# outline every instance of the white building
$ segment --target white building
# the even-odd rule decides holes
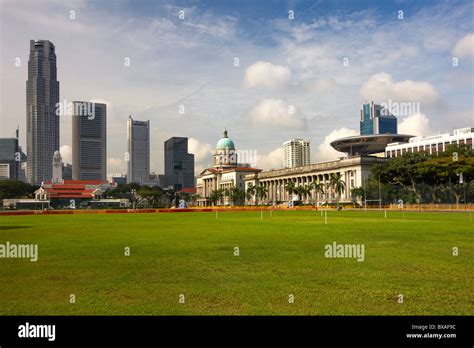
[[[298,139],[291,139],[283,144],[284,154],[284,167],[289,168],[298,167],[310,164],[310,143],[308,140]]]
[[[265,198],[261,199],[259,203],[268,204],[279,204],[293,200],[295,200],[295,195],[291,195],[286,189],[288,183],[293,182],[295,186],[304,186],[308,185],[311,189],[311,194],[301,196],[301,201],[318,203],[333,202],[337,197],[342,202],[352,202],[351,189],[358,187],[363,187],[366,179],[370,176],[371,170],[374,165],[384,163],[388,159],[371,156],[354,156],[349,158],[317,163],[295,168],[289,168],[258,172],[254,174],[250,174],[245,177],[245,186],[246,190],[252,186],[263,186],[266,190],[267,194]],[[330,183],[331,174],[339,173],[344,184],[344,187],[339,197]],[[314,183],[321,183],[323,187],[323,192],[316,192],[312,184]],[[252,197],[247,203],[252,204],[256,204],[256,198]]]
[[[229,138],[226,130],[221,138],[218,142],[214,154],[214,163],[213,167],[205,169],[197,178],[196,183],[196,192],[198,196],[197,202],[199,206],[206,206],[211,204],[210,197],[213,191],[228,189],[235,187],[241,190],[245,190],[245,177],[249,174],[256,174],[262,170],[253,168],[248,165],[238,163],[237,153],[233,141]],[[228,197],[223,197],[222,202],[217,204],[231,205],[231,203]]]
[[[446,150],[449,145],[467,145],[474,148],[473,146],[474,128],[468,127],[454,130],[452,134],[448,133],[422,137],[416,137],[410,138],[408,143],[389,143],[385,149],[385,157],[392,158],[400,156],[406,153],[423,152],[423,151],[432,154],[442,152]]]
[[[0,163],[0,180],[6,180],[10,179],[10,164],[6,163]]]

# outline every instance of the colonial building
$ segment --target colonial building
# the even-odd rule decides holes
[[[253,168],[248,164],[244,164],[238,163],[238,154],[233,142],[228,136],[226,129],[222,137],[218,142],[214,154],[214,163],[213,167],[205,169],[197,178],[196,185],[196,193],[199,195],[196,203],[200,206],[206,206],[211,204],[210,199],[211,193],[217,190],[235,187],[245,191],[245,176],[249,174],[256,174],[260,172],[260,169]],[[231,203],[228,198],[224,198],[222,204],[227,205]]]
[[[312,189],[311,194],[300,197],[302,201],[318,203],[331,202],[337,198],[342,202],[350,202],[352,199],[351,194],[351,190],[356,187],[360,187],[364,186],[365,179],[369,176],[373,165],[381,163],[386,159],[372,156],[357,156],[313,164],[305,166],[275,170],[258,172],[250,174],[245,177],[245,187],[246,191],[250,186],[262,185],[267,189],[267,197],[260,199],[260,203],[275,204],[297,200],[296,195],[290,195],[285,188],[288,182],[294,182],[295,186],[309,185],[313,183],[323,183],[323,189],[324,193],[317,193]],[[333,173],[340,173],[345,185],[340,197],[337,196],[330,184],[330,175]],[[256,197],[252,197],[246,204],[252,204],[256,203]]]
[[[41,201],[45,200],[50,201],[50,205],[55,208],[62,207],[78,208],[82,205],[89,206],[89,202],[93,200],[100,200],[103,196],[105,192],[115,187],[116,186],[105,181],[97,180],[63,180],[60,184],[53,181],[49,181],[43,182],[40,188],[34,192],[36,200]]]

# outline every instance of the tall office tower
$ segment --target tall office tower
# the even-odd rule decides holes
[[[148,181],[150,173],[150,121],[141,121],[135,120],[129,115],[127,126],[127,142],[128,140],[127,149],[127,179],[128,183],[134,182],[141,183]]]
[[[73,101],[73,107],[74,113],[72,119],[72,176],[73,180],[98,180],[107,181],[107,134],[106,130],[107,126],[107,112],[105,104],[77,101]]]
[[[360,114],[360,135],[383,134],[397,134],[397,118],[393,115],[388,110],[379,105],[373,103],[375,102],[371,102],[371,104],[363,104]]]
[[[284,166],[287,168],[297,167],[311,164],[310,163],[310,143],[308,140],[298,139],[291,139],[283,144],[284,152]]]
[[[191,188],[195,186],[194,179],[194,154],[188,153],[188,138],[184,137],[173,137],[165,141],[164,146],[165,169],[166,185],[169,186],[173,186],[176,191],[184,188]]]
[[[21,153],[20,148],[18,144],[18,138],[0,138],[0,180],[5,179],[16,180],[20,179]]]
[[[30,52],[28,64],[28,79],[26,82],[26,108],[27,130],[27,181],[33,184],[39,184],[45,180],[50,180],[52,176],[52,160],[54,152],[59,149],[59,132],[60,126],[59,115],[56,114],[56,106],[59,102],[59,81],[57,81],[57,76],[55,46],[50,41],[44,40],[30,40]]]

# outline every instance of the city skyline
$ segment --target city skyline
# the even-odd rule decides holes
[[[466,1],[427,4],[391,3],[373,6],[367,11],[363,5],[346,3],[336,11],[329,4],[319,3],[309,7],[307,2],[275,2],[270,11],[259,12],[259,3],[243,9],[231,2],[212,7],[206,2],[143,4],[134,9],[126,2],[114,5],[79,1],[66,6],[60,3],[28,4],[29,11],[22,10],[23,3],[2,2],[2,40],[9,49],[2,51],[2,70],[1,137],[10,136],[19,123],[21,134],[26,134],[24,121],[24,82],[26,78],[27,44],[30,39],[45,39],[54,43],[58,57],[58,78],[61,82],[60,100],[93,100],[107,104],[110,117],[108,172],[125,172],[125,122],[129,112],[139,119],[151,119],[151,170],[164,173],[162,143],[172,136],[189,137],[190,152],[196,154],[196,173],[211,164],[215,140],[227,125],[242,149],[258,149],[258,167],[265,169],[277,167],[282,157],[281,143],[290,138],[302,137],[310,140],[314,148],[312,162],[335,157],[329,145],[330,139],[358,133],[357,115],[360,105],[366,100],[378,103],[411,102],[421,104],[420,113],[399,116],[399,132],[411,134],[410,129],[420,130],[427,134],[451,130],[453,121],[460,127],[472,125],[472,52],[473,33],[468,19],[474,5]],[[61,153],[65,162],[71,162],[71,117],[61,117]],[[125,44],[119,49],[111,46],[111,32],[123,35]],[[88,41],[88,55],[74,55],[80,45]],[[94,17],[105,13],[109,13],[101,23],[94,23]],[[34,11],[41,26],[27,20]],[[453,67],[453,56],[458,58],[459,66]],[[14,14],[22,27],[10,20]],[[294,20],[287,17],[290,10],[294,11]],[[178,17],[180,9],[184,11],[184,19]],[[21,136],[20,143],[25,148],[25,137]],[[403,19],[399,19],[399,10],[403,10]],[[349,65],[343,66],[345,57]]]

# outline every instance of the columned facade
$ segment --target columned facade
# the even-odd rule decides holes
[[[247,204],[278,204],[295,200],[299,200],[306,203],[330,203],[337,199],[342,202],[350,202],[352,199],[351,194],[351,190],[356,187],[364,186],[364,181],[370,174],[371,167],[376,164],[381,163],[386,159],[370,156],[363,157],[353,157],[345,159],[308,165],[300,167],[260,172],[261,173],[250,174],[245,177],[245,185],[246,189],[253,185],[259,185],[265,187],[267,194],[259,203],[255,197],[247,200]],[[344,183],[344,188],[339,197],[330,183],[330,175],[333,173],[341,173],[341,179]],[[289,182],[293,182],[295,187],[304,186],[310,186],[310,192],[299,197],[295,193],[290,194],[286,188]],[[317,192],[312,184],[322,184],[323,192]]]

